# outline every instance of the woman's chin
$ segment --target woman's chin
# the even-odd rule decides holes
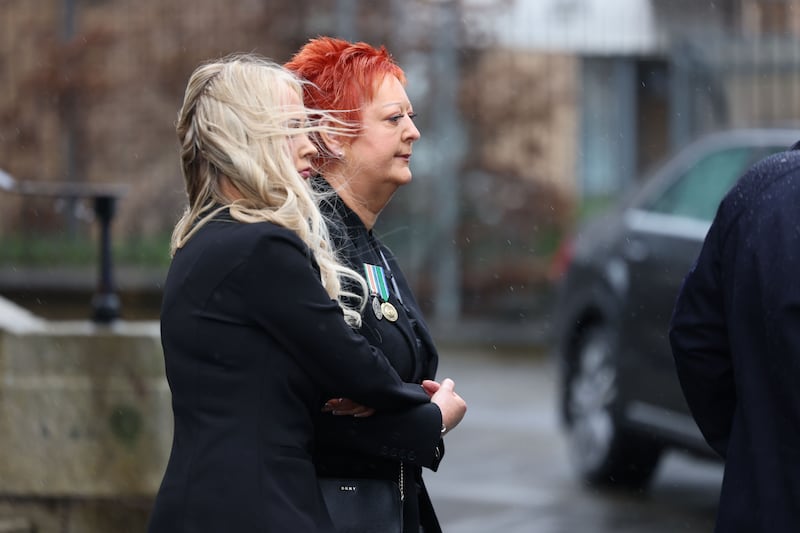
[[[413,177],[411,173],[406,173],[408,174],[397,176],[397,177],[393,182],[399,187],[406,185],[412,182]]]

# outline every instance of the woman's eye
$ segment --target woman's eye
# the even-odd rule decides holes
[[[400,121],[405,115],[406,114],[400,114],[394,115],[389,118],[390,122],[396,123]],[[417,116],[417,114],[413,112],[409,112],[407,115],[413,121]]]

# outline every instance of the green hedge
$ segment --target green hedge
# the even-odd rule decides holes
[[[46,266],[55,264],[71,266],[94,265],[98,259],[99,242],[87,237],[49,236],[8,236],[0,238],[0,265],[33,266]],[[143,266],[164,266],[169,264],[169,234],[161,236],[112,241],[112,251],[114,264],[119,264]]]

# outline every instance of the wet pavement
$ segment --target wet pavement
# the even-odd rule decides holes
[[[442,350],[439,378],[452,377],[456,382],[456,390],[468,401],[469,411],[460,426],[446,437],[446,457],[437,473],[426,472],[425,478],[445,533],[624,533],[711,532],[722,471],[719,464],[675,453],[666,455],[649,490],[638,492],[603,492],[583,487],[570,470],[564,438],[559,431],[554,401],[555,385],[554,363],[542,355],[508,354],[492,349],[469,349],[447,348]]]

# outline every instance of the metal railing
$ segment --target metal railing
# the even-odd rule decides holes
[[[124,184],[68,182],[46,182],[23,180],[18,180],[0,168],[0,191],[26,196],[49,197],[68,200],[91,199],[95,216],[100,226],[99,240],[98,277],[96,288],[91,300],[91,318],[94,322],[107,324],[120,317],[121,306],[114,282],[113,273],[110,228],[115,212],[117,201],[128,191],[128,185]]]

